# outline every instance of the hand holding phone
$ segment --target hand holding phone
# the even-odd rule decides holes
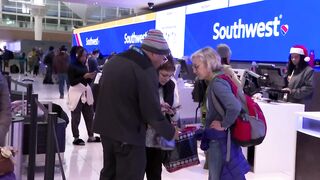
[[[170,108],[174,111],[175,111],[181,108],[181,105],[178,105]]]

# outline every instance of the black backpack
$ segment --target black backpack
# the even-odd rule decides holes
[[[19,73],[19,67],[16,65],[14,64],[10,66],[10,73],[15,74],[15,73]]]

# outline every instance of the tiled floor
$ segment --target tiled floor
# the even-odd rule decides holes
[[[102,147],[100,143],[94,143],[88,144],[88,143],[84,146],[75,146],[71,144],[73,139],[70,127],[69,125],[66,130],[66,149],[64,155],[64,170],[66,175],[66,179],[71,180],[99,180],[99,171],[101,170],[103,157],[102,152]],[[173,173],[168,173],[164,168],[162,179],[167,180],[198,180],[207,179],[209,173],[205,170],[203,170],[204,156],[203,152],[199,149],[199,157],[202,163],[199,165],[184,169],[178,171]],[[60,105],[67,112],[70,118],[70,113],[66,105],[66,99],[59,99],[58,86],[56,85],[42,85],[42,78],[35,78],[34,87],[34,91],[39,94],[39,100],[46,101],[51,101]],[[250,180],[288,180],[290,179],[286,174],[280,173],[266,174],[260,174],[248,173],[246,177]],[[82,120],[80,126],[80,137],[86,140],[87,138],[85,126]],[[36,179],[42,180],[44,177],[44,173],[40,170],[36,170]],[[60,171],[57,167],[55,170],[55,180],[63,179],[61,177]],[[22,179],[27,179],[25,173]],[[23,170],[24,174],[26,170],[24,168]],[[19,77],[24,79],[24,76]],[[17,78],[19,76],[13,76]]]

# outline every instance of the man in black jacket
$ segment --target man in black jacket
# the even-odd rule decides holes
[[[43,81],[43,84],[54,84],[52,79],[53,65],[53,60],[55,56],[54,47],[52,46],[50,46],[47,53],[44,58],[44,63],[46,66],[46,72],[45,77]]]
[[[160,106],[158,88],[158,77],[156,69],[166,60],[166,55],[170,53],[168,45],[161,31],[157,30],[149,30],[147,36],[142,41],[141,48],[133,47],[128,50],[113,57],[104,65],[103,74],[100,80],[100,91],[98,104],[97,104],[94,127],[95,132],[101,135],[104,157],[104,165],[100,175],[100,180],[143,180],[146,163],[145,140],[146,127],[148,123],[161,135],[169,140],[173,139],[176,133],[174,127],[166,120],[162,114]]]

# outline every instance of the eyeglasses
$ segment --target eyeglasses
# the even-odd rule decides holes
[[[163,60],[162,64],[165,64],[168,60],[168,59],[166,55],[163,56]]]

